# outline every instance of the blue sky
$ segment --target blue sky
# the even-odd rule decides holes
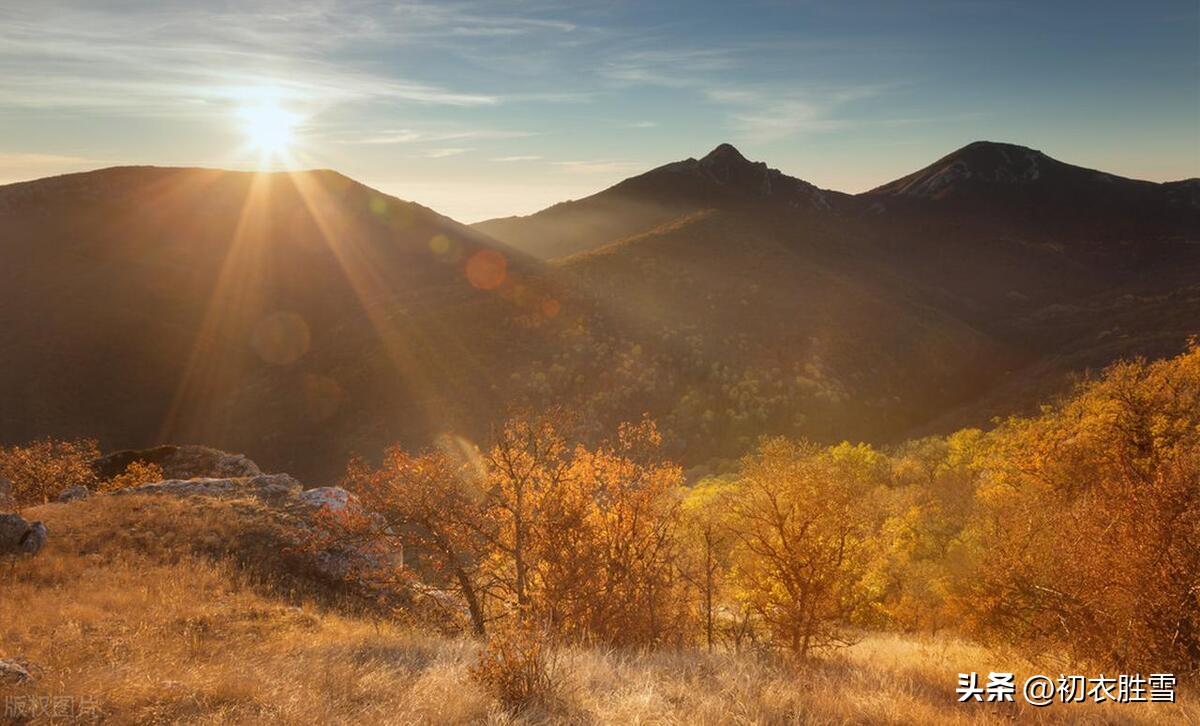
[[[0,0],[0,183],[124,163],[253,168],[259,160],[247,151],[239,111],[265,98],[299,118],[286,163],[298,167],[328,167],[465,221],[536,210],[554,202],[587,195],[631,174],[671,160],[702,155],[722,141],[731,141],[747,155],[827,188],[859,192],[911,171],[974,139],[1003,140],[1031,146],[1065,161],[1134,177],[1161,180],[1200,176],[1200,4],[1186,2],[853,2],[450,2],[76,2]]]

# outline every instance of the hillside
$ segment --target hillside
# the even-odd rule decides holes
[[[866,240],[850,238],[836,224],[815,222],[802,227],[783,226],[749,211],[709,210],[561,262],[570,289],[579,290],[607,325],[638,331],[654,344],[644,346],[635,362],[643,370],[620,389],[639,391],[667,431],[682,442],[687,460],[702,460],[701,451],[734,457],[763,431],[807,434],[823,439],[887,439],[921,424],[993,384],[1005,370],[1021,362],[1020,352],[1003,346],[947,312],[927,305],[872,253]]]
[[[1018,658],[946,638],[875,635],[835,656],[797,668],[746,654],[664,650],[643,652],[567,647],[554,656],[554,702],[513,715],[469,677],[480,644],[357,614],[308,584],[290,578],[278,552],[252,536],[269,530],[262,506],[248,501],[149,497],[94,497],[85,501],[32,508],[25,514],[44,520],[55,534],[43,555],[1,568],[0,657],[20,656],[37,674],[33,683],[0,682],[0,698],[13,705],[16,723],[40,697],[58,696],[73,717],[113,723],[394,723],[396,718],[439,723],[544,723],[548,721],[721,723],[733,716],[752,722],[790,723],[873,722],[1009,723],[1015,717],[1053,723],[1067,717],[1107,720],[1118,710],[1122,722],[1152,724],[1196,719],[1195,700],[1182,692],[1181,703],[1125,706],[1087,704],[1034,709],[1024,704],[955,704],[954,674],[982,667],[1027,672],[1033,667]]]
[[[0,377],[0,440],[23,440],[49,434],[99,436],[107,448],[137,447],[161,440],[208,441],[253,452],[266,462],[310,474],[322,460],[334,472],[353,446],[401,438],[427,440],[454,422],[455,412],[488,410],[494,364],[478,357],[518,353],[527,339],[529,307],[542,304],[539,265],[506,247],[421,206],[383,195],[331,171],[255,174],[198,169],[116,168],[0,187],[0,349],[7,363]]]

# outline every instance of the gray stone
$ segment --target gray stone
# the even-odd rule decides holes
[[[49,536],[48,528],[40,521],[35,521],[30,526],[29,530],[19,543],[23,554],[30,556],[36,556],[44,548]]]
[[[336,512],[344,511],[354,505],[354,497],[349,491],[340,487],[319,487],[303,491],[300,495],[300,501],[311,506]]]
[[[76,485],[63,490],[56,498],[58,502],[70,502],[85,499],[92,494],[86,485]]]
[[[33,556],[38,554],[45,545],[49,534],[45,525],[41,521],[29,522],[19,515],[15,514],[0,514],[0,555],[24,555]]]
[[[32,682],[35,679],[31,672],[32,668],[30,664],[23,659],[0,659],[0,684],[11,685],[18,685]]]
[[[132,487],[112,492],[113,496],[140,494],[153,495],[238,497],[239,496],[251,496],[270,501],[278,502],[297,496],[302,490],[301,484],[287,473],[234,478],[205,478],[175,479]]]

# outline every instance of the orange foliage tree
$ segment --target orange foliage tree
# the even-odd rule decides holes
[[[661,439],[652,421],[621,425],[614,440],[590,450],[583,446],[567,447],[552,418],[516,419],[507,424],[488,453],[489,473],[484,528],[491,546],[492,576],[506,596],[503,601],[521,617],[532,617],[564,637],[619,643],[649,643],[680,634],[679,579],[674,564],[681,471],[657,457]]]
[[[994,433],[987,461],[988,472],[979,492],[980,506],[968,534],[974,546],[975,567],[963,584],[963,613],[977,634],[1021,644],[1033,650],[1066,652],[1080,660],[1111,668],[1193,671],[1200,667],[1200,364],[1200,348],[1194,346],[1172,361],[1120,363],[1108,369],[1102,378],[1081,385],[1072,396],[1031,419],[1009,419]]]
[[[647,420],[634,424],[621,424],[614,440],[593,449],[576,448],[568,480],[573,484],[579,501],[587,502],[581,527],[570,542],[559,542],[546,553],[562,553],[547,560],[576,560],[559,583],[547,580],[546,606],[565,629],[610,643],[643,644],[685,639],[689,625],[687,605],[683,592],[684,583],[678,572],[681,470],[676,466],[663,463],[658,453],[662,440],[654,423]],[[567,601],[575,607],[562,608],[563,600],[554,595],[554,590],[574,590],[578,595]],[[580,571],[579,563],[586,563],[586,571]]]
[[[22,445],[0,447],[0,476],[9,480],[12,485],[12,495],[20,507],[46,503],[65,489],[79,485],[92,486],[98,481],[89,463],[100,455],[97,442],[93,440],[56,440],[47,438]]]
[[[569,639],[641,644],[688,638],[690,623],[677,564],[679,508],[682,475],[678,467],[662,462],[657,454],[661,440],[652,422],[622,425],[612,441],[596,447],[568,446],[560,433],[562,420],[551,416],[514,418],[505,425],[488,451],[464,460],[439,451],[414,456],[396,447],[387,450],[378,468],[353,460],[344,479],[366,517],[348,513],[325,524],[342,544],[406,551],[423,578],[446,583],[462,598],[476,632],[483,634],[492,620],[520,620],[526,629]]]
[[[683,544],[679,561],[680,572],[697,594],[699,617],[703,624],[705,646],[710,652],[714,649],[720,629],[717,616],[721,601],[734,538],[729,526],[728,508],[734,488],[731,484],[717,479],[702,481],[690,488],[682,504]],[[735,647],[740,645],[740,637],[748,623],[745,618],[736,618],[733,629]]]
[[[396,446],[385,451],[380,467],[371,467],[359,459],[351,460],[343,484],[359,498],[357,506],[327,523],[327,528],[337,528],[342,544],[356,544],[364,550],[377,551],[390,549],[402,558],[406,550],[420,566],[424,574],[439,583],[445,581],[462,599],[466,606],[473,630],[480,635],[485,631],[484,595],[485,585],[479,580],[479,564],[486,553],[480,533],[482,495],[476,473],[468,463],[457,462],[443,452],[435,451],[414,456]],[[440,602],[435,593],[425,592],[433,597],[432,602]]]

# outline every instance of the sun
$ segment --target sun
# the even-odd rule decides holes
[[[265,159],[286,155],[293,142],[294,130],[300,119],[298,115],[287,110],[273,100],[265,99],[243,107],[237,111],[248,146]]]

